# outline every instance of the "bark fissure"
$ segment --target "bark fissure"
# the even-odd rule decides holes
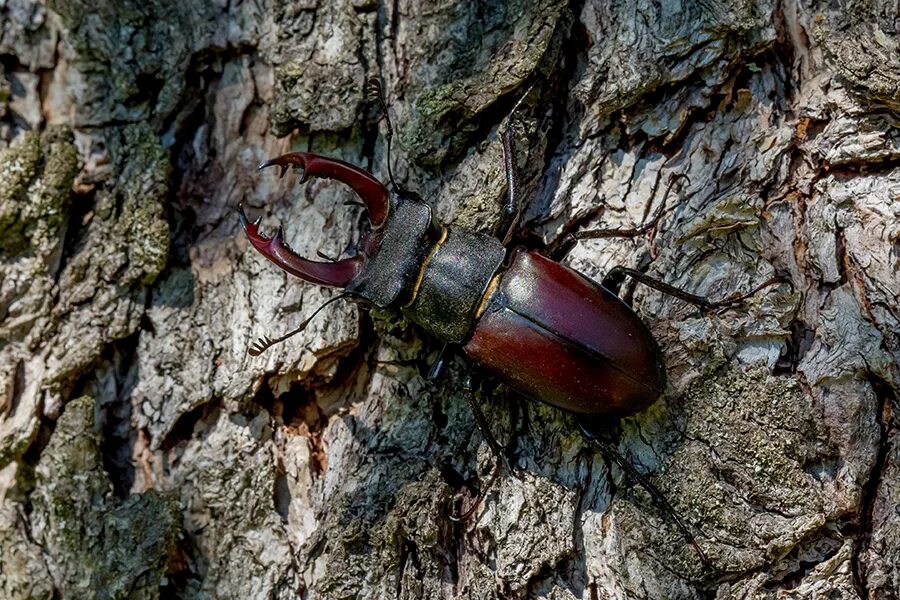
[[[894,414],[898,407],[896,395],[890,384],[870,370],[866,375],[878,402],[878,409],[875,415],[877,419],[880,433],[875,461],[863,487],[863,493],[853,533],[855,540],[852,557],[852,569],[854,586],[860,597],[871,597],[865,565],[861,558],[863,551],[867,549],[871,541],[871,528],[873,520],[874,505],[881,486],[883,485],[887,459],[895,443],[894,437],[897,430]]]

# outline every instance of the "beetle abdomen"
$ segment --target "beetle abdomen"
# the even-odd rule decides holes
[[[501,278],[464,350],[475,361],[482,364],[520,392],[567,411],[583,414],[623,416],[637,412],[653,403],[665,388],[665,370],[658,346],[646,326],[632,310],[616,296],[590,280],[558,263],[536,253],[518,250],[511,265]]]

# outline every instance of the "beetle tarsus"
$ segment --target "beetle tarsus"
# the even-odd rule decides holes
[[[686,174],[674,173],[670,175],[665,192],[659,206],[651,218],[642,225],[635,228],[595,229],[576,232],[571,234],[577,241],[581,240],[620,237],[628,238],[646,234],[650,231],[657,225],[665,211],[668,197],[677,182],[682,179],[686,180],[689,184],[690,180]]]
[[[704,305],[701,305],[701,309],[705,312],[711,312],[716,310],[729,308],[746,300],[766,288],[783,283],[788,284],[792,291],[795,289],[792,281],[786,275],[777,275],[772,277],[753,289],[745,293],[736,292],[727,298],[716,302],[708,302]]]
[[[457,514],[449,514],[448,519],[455,523],[463,522],[469,519],[476,511],[482,503],[487,491],[491,488],[498,477],[500,472],[500,463],[495,463],[490,478],[476,496],[469,507],[462,512]]]
[[[267,336],[262,336],[252,343],[248,350],[248,354],[253,357],[259,356],[275,343],[272,339]]]
[[[606,238],[631,238],[646,234],[656,227],[665,211],[668,197],[677,182],[683,179],[689,184],[690,180],[686,174],[674,173],[669,178],[665,192],[659,206],[649,220],[640,226],[633,228],[603,228],[563,233],[547,248],[546,255],[558,262],[564,259],[575,246],[582,240]],[[607,287],[604,283],[602,287]]]
[[[391,146],[393,135],[393,126],[389,114],[386,100],[383,92],[381,79],[377,76],[371,76],[366,83],[367,89],[370,95],[378,102],[387,127],[386,140],[386,162],[389,180],[394,190],[400,190],[394,179],[391,163]]]

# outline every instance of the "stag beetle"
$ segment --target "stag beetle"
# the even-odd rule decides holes
[[[596,417],[619,418],[639,412],[656,401],[666,387],[666,372],[660,348],[641,318],[614,293],[626,275],[708,311],[738,303],[766,287],[785,280],[775,276],[750,292],[713,303],[628,268],[614,267],[600,285],[558,262],[578,239],[637,235],[649,230],[659,218],[675,179],[669,181],[661,207],[644,227],[631,230],[596,230],[577,232],[552,249],[552,257],[509,244],[520,213],[511,120],[518,103],[503,123],[502,141],[508,192],[495,236],[441,224],[435,221],[431,206],[419,196],[395,184],[390,167],[390,145],[393,131],[379,83],[376,91],[387,126],[389,189],[370,173],[347,162],[306,152],[292,152],[266,161],[259,168],[278,166],[282,177],[290,167],[302,168],[301,184],[312,177],[333,179],[349,185],[364,203],[372,229],[361,239],[357,256],[319,263],[299,256],[286,243],[282,226],[270,238],[259,231],[260,218],[251,223],[240,206],[239,219],[253,248],[282,269],[309,282],[345,290],[317,310],[299,328],[277,339],[261,338],[249,351],[254,356],[300,331],[327,303],[347,297],[387,309],[397,309],[446,345],[430,374],[436,377],[448,351],[459,347],[470,359],[522,394],[576,415],[584,424]],[[589,427],[581,427],[587,437],[651,494],[707,563],[705,555],[662,494],[646,480],[609,444],[599,440]],[[502,449],[484,425],[484,417],[470,395],[470,404],[492,450],[499,455]]]

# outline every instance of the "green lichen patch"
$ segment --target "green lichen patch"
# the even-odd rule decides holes
[[[670,460],[663,487],[668,496],[675,499],[696,530],[724,545],[716,547],[705,544],[715,559],[729,564],[729,568],[741,570],[755,568],[788,552],[798,540],[824,524],[829,503],[823,492],[838,460],[836,451],[827,440],[827,433],[817,420],[811,399],[791,377],[775,377],[764,370],[745,372],[734,370],[696,384],[686,395],[685,408],[687,412],[686,441]]]
[[[69,261],[61,278],[62,287],[67,290],[67,297],[83,301],[90,297],[102,283],[114,281],[124,288],[137,283],[151,284],[165,266],[168,259],[169,229],[163,207],[169,191],[170,162],[166,151],[149,125],[141,123],[108,132],[105,141],[112,155],[117,158],[116,179],[100,188],[94,196],[93,219],[84,233],[81,248]]]
[[[169,227],[162,210],[169,188],[170,162],[155,133],[147,125],[138,125],[125,129],[125,142],[131,149],[131,159],[123,171],[122,193],[124,197],[121,227],[124,227],[125,243],[129,253],[129,271],[144,284],[152,283],[165,266],[168,256]]]
[[[50,367],[44,374],[43,390],[63,398],[71,386],[98,357],[108,343],[132,334],[137,328],[147,292],[146,285],[153,283],[168,261],[169,226],[164,213],[164,204],[169,191],[170,166],[167,153],[149,124],[141,123],[102,131],[103,141],[113,162],[107,180],[97,180],[92,197],[80,199],[93,202],[82,223],[73,224],[70,234],[72,252],[64,256],[54,295],[55,305],[49,307],[49,322],[43,336],[58,336],[60,343],[52,345]]]
[[[32,497],[35,537],[44,549],[53,583],[62,598],[156,598],[164,575],[167,558],[174,547],[180,527],[176,503],[170,498],[152,491],[133,495],[121,502],[111,496],[111,486],[102,461],[101,440],[94,421],[95,402],[90,398],[82,397],[68,403],[37,466],[37,485]]]
[[[57,236],[67,217],[66,205],[70,196],[71,186],[78,169],[78,160],[71,130],[65,127],[54,127],[41,134],[31,131],[26,133],[22,141],[0,154],[0,229],[5,233],[0,240],[0,254],[13,255],[24,253],[34,253],[58,243]]]
[[[289,61],[276,70],[276,77],[286,91],[290,91],[301,82],[307,70],[306,65],[304,61]]]
[[[21,509],[12,502],[2,502],[0,506],[0,557],[0,597],[9,600],[50,600],[53,596],[53,585],[49,579],[46,564],[40,547],[27,537],[27,524],[21,517]]]
[[[210,37],[217,34],[222,10],[220,6],[207,2],[188,3],[169,0],[156,0],[95,3],[78,0],[52,0],[49,4],[65,26],[67,47],[74,51],[74,61],[86,79],[90,91],[82,95],[79,116],[82,121],[94,124],[107,124],[115,120],[137,121],[141,119],[155,121],[157,125],[179,105],[185,84],[184,72],[192,53],[204,48]]]
[[[19,143],[0,153],[0,228],[4,233],[0,242],[0,251],[11,253],[25,246],[24,223],[20,214],[26,202],[25,193],[28,185],[36,175],[40,158],[40,145],[39,134],[30,130]]]

